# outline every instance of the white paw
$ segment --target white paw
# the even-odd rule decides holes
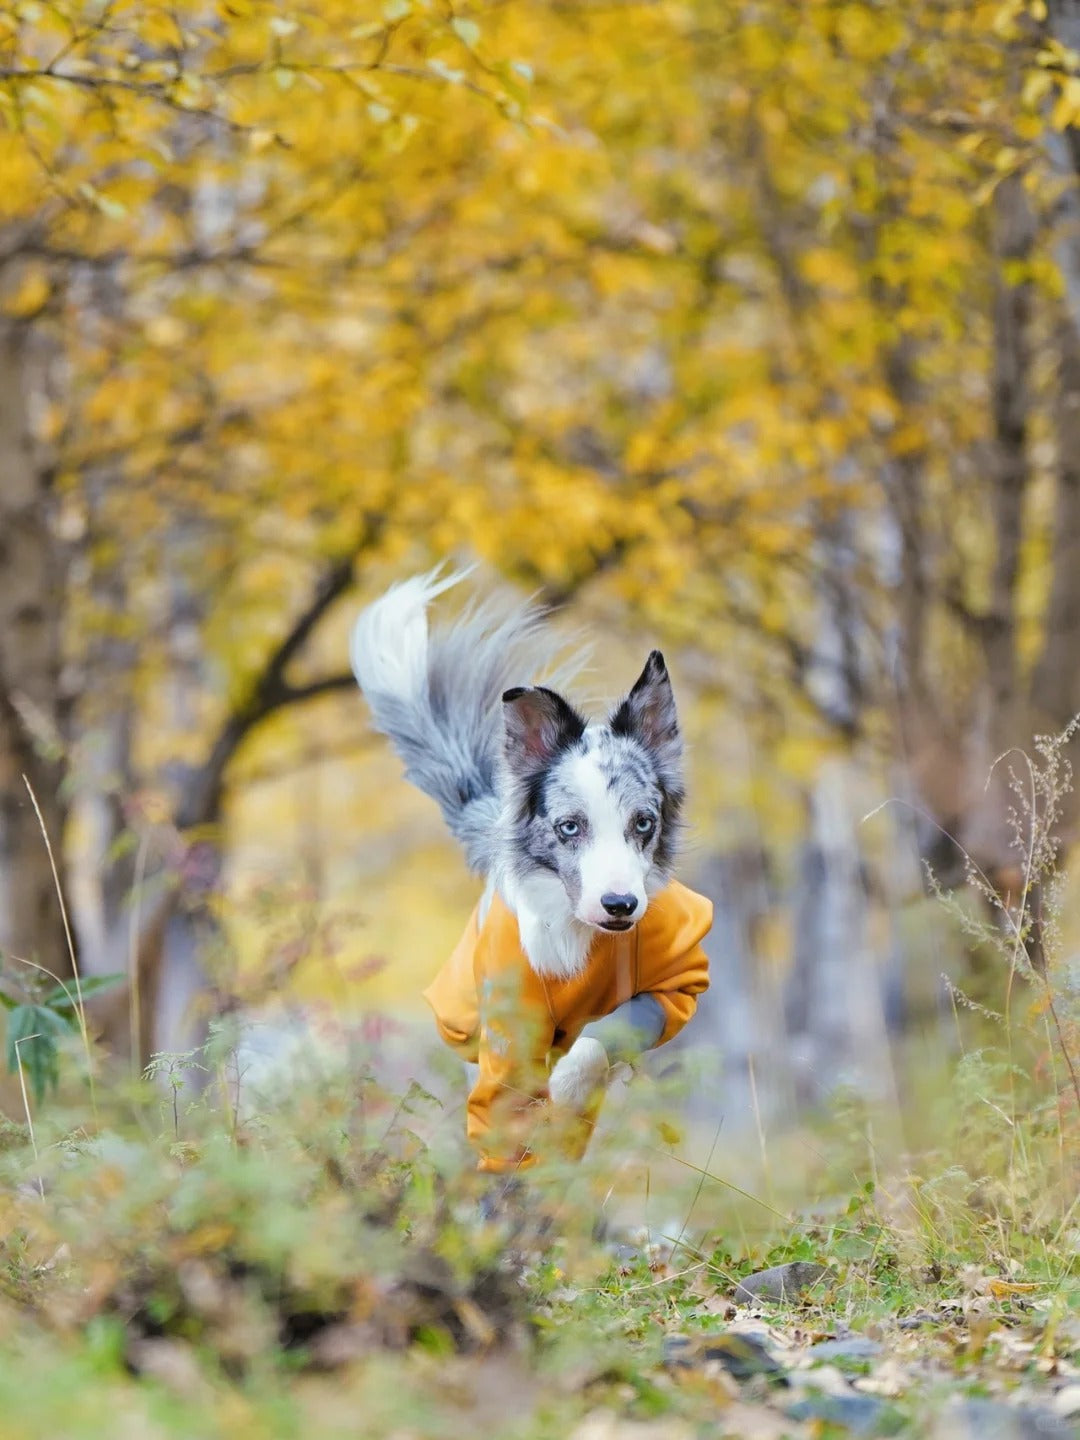
[[[549,1076],[548,1085],[549,1096],[554,1104],[578,1112],[583,1111],[596,1091],[607,1083],[609,1072],[609,1064],[604,1046],[596,1039],[580,1038],[572,1046],[565,1056],[556,1063]]]

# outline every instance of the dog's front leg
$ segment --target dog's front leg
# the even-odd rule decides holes
[[[603,1044],[595,1038],[580,1037],[552,1069],[548,1082],[549,1097],[554,1104],[577,1113],[584,1113],[599,1089],[607,1085],[610,1069],[607,1053]]]

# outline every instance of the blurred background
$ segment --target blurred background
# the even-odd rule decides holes
[[[1004,925],[1025,901],[1031,965],[1069,964],[1068,907],[1057,897],[1051,946],[1024,836],[1031,777],[1016,748],[1064,728],[1080,704],[1080,15],[1074,0],[913,1],[511,0],[279,0],[12,0],[0,15],[0,946],[11,985],[33,985],[25,960],[68,975],[71,955],[44,831],[50,838],[81,972],[128,977],[95,1003],[94,1022],[120,1057],[188,1048],[222,1012],[315,1011],[379,1036],[431,1034],[418,994],[458,937],[477,891],[437,816],[369,725],[345,662],[350,619],[392,581],[444,558],[480,562],[474,581],[537,594],[595,653],[583,700],[599,705],[627,688],[653,644],[666,650],[690,747],[690,832],[681,875],[716,900],[712,989],[684,1041],[712,1071],[693,1103],[736,1127],[818,1104],[842,1085],[877,1094],[908,1083],[889,1055],[954,1051],[973,1012],[955,992],[1000,1011],[1010,977],[963,930]],[[1074,832],[1058,751],[1052,850],[1055,861]]]

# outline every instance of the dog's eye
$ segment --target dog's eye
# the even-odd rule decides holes
[[[655,828],[655,821],[654,817],[648,814],[643,813],[637,816],[634,825],[635,833],[643,838],[651,835]]]
[[[569,840],[577,837],[580,833],[580,823],[574,820],[563,820],[556,823],[555,830],[560,839]]]

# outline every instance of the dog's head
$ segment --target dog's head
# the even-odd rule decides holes
[[[634,686],[604,724],[590,724],[559,694],[543,687],[517,688],[504,693],[505,755],[509,807],[514,831],[514,864],[522,878],[558,878],[576,920],[607,931],[628,930],[644,916],[650,896],[669,879],[683,790],[681,767],[682,746],[671,682],[661,653],[653,650]]]

